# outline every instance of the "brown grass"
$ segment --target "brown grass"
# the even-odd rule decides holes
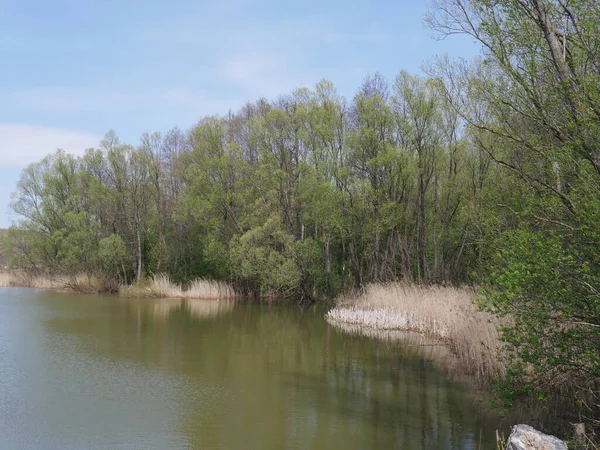
[[[37,276],[20,271],[9,271],[0,273],[0,286],[7,287],[28,287],[44,289],[58,289],[66,280],[53,277]]]
[[[0,287],[28,287],[47,290],[66,291],[84,293],[112,293],[117,291],[118,287],[113,281],[83,274],[70,276],[58,275],[36,275],[22,271],[14,271],[4,272],[0,273]]]
[[[169,298],[192,299],[235,299],[237,295],[233,288],[225,283],[211,280],[197,279],[190,284],[189,288],[185,289],[171,281],[167,275],[163,274],[156,275],[152,279],[143,281],[130,286],[120,286],[114,281],[109,280],[83,274],[74,276],[48,275],[35,275],[22,271],[0,272],[0,287],[29,287],[49,290],[68,291],[84,293],[118,293],[122,296],[136,298]]]
[[[12,285],[11,282],[11,274],[6,272],[1,272],[0,275],[0,287],[8,287]]]
[[[2,273],[0,280],[1,286],[26,287],[51,290],[68,290],[69,286],[78,284],[77,280],[78,277],[54,276],[38,275],[31,274],[21,271],[12,271]],[[82,281],[82,276],[78,278]]]
[[[475,291],[469,288],[439,287],[431,286],[423,287],[394,283],[386,285],[369,285],[362,294],[338,299],[337,306],[326,314],[327,320],[335,325],[344,324],[357,326],[369,335],[374,330],[381,332],[398,330],[425,333],[434,337],[445,344],[456,362],[450,362],[447,353],[438,349],[431,359],[446,366],[451,365],[468,374],[476,377],[483,384],[488,384],[492,379],[505,377],[506,368],[503,362],[502,347],[497,329],[499,324],[496,318],[490,314],[478,310],[474,301]]]
[[[224,299],[236,298],[236,294],[232,287],[225,283],[211,280],[197,279],[191,283],[189,288],[184,293],[185,298],[192,299],[213,299],[217,298]]]
[[[236,294],[232,287],[225,283],[215,281],[200,279],[193,281],[188,289],[186,289],[172,282],[166,274],[158,274],[148,281],[143,282],[129,286],[124,286],[119,289],[120,296],[139,298],[172,298],[195,299],[231,299],[236,298]]]

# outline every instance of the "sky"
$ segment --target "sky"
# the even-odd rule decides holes
[[[341,95],[351,99],[366,76],[379,72],[392,82],[401,69],[420,74],[422,64],[438,54],[471,59],[479,50],[471,39],[459,35],[438,42],[423,22],[427,0],[341,1],[222,0],[209,2],[196,0],[0,0],[0,228],[5,228],[16,217],[10,213],[9,202],[23,168],[59,148],[77,155],[97,145],[107,131],[113,128],[122,141],[136,145],[143,132],[166,131],[175,126],[187,130],[204,116],[235,111],[246,102],[264,98],[272,100],[299,87],[311,88],[324,78],[333,82]]]

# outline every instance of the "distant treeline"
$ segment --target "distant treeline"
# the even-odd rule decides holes
[[[442,85],[434,79],[421,78],[401,72],[391,88],[379,74],[367,78],[350,104],[338,96],[332,83],[322,80],[314,90],[300,89],[273,102],[260,100],[224,117],[205,117],[188,134],[175,129],[167,133],[144,135],[139,146],[123,145],[112,131],[108,133],[98,149],[90,149],[80,158],[58,151],[23,171],[13,208],[24,219],[10,238],[18,266],[60,273],[101,272],[126,282],[163,272],[182,282],[201,276],[226,280],[251,293],[297,294],[315,298],[334,295],[345,287],[400,278],[420,282],[465,282],[484,257],[488,230],[482,228],[480,215],[491,186],[497,185],[498,176],[491,172],[489,158],[474,146],[470,133],[443,94]]]
[[[7,233],[7,229],[0,229],[0,270],[1,270],[7,266],[9,258],[8,252],[5,249],[6,244],[4,239]]]
[[[331,82],[322,81],[312,90],[300,89],[273,102],[259,100],[227,115],[203,118],[191,131],[144,135],[139,146],[125,145],[110,131],[99,146],[78,159],[58,151],[23,171],[12,207],[21,219],[9,233],[8,241],[14,264],[36,271],[101,273],[127,283],[151,274],[164,273],[181,282],[202,276],[228,281],[246,293],[329,297],[348,287],[400,279],[421,283],[477,283],[487,287],[481,304],[500,315],[510,314],[512,318],[503,335],[515,358],[502,391],[508,403],[523,396],[542,400],[556,394],[579,415],[572,420],[599,424],[600,336],[600,14],[600,2],[549,0],[434,0],[427,21],[440,36],[464,32],[483,45],[481,57],[471,62],[440,59],[429,64],[426,78],[401,72],[391,84],[377,74],[367,78],[350,101],[340,97]]]

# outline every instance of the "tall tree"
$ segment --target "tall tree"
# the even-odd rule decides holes
[[[562,401],[576,401],[587,406],[579,412],[596,424],[600,408],[585,395],[598,389],[600,361],[600,263],[596,250],[600,244],[596,231],[600,208],[600,52],[600,3],[593,1],[543,0],[502,0],[494,2],[475,0],[441,0],[433,2],[428,21],[443,36],[455,33],[467,33],[483,45],[483,59],[471,65],[440,63],[436,74],[445,79],[446,95],[472,129],[476,145],[493,161],[513,174],[509,191],[500,202],[507,226],[495,243],[495,251],[488,267],[488,305],[496,312],[514,316],[514,324],[504,329],[504,337],[516,354],[504,393],[510,400],[519,394],[538,396],[558,395]]]

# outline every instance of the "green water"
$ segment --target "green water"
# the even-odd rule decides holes
[[[0,288],[0,449],[377,449],[493,449],[498,420],[432,365],[415,354],[414,349],[351,335],[330,326],[323,319],[324,308],[301,308],[294,305],[168,300],[125,300],[114,297],[69,295],[26,289]]]

